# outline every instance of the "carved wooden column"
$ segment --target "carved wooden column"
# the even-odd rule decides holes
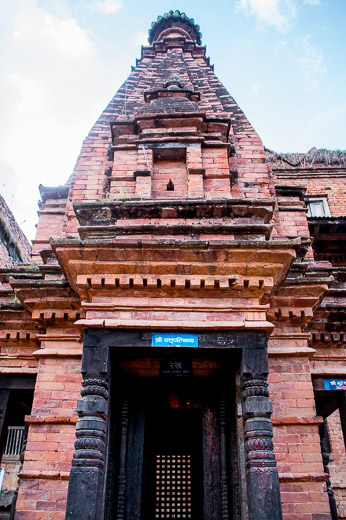
[[[79,417],[76,428],[76,436],[75,449],[70,476],[66,515],[66,519],[72,520],[99,520],[103,518],[104,500],[104,481],[106,450],[106,440],[108,424],[108,409],[110,368],[109,357],[109,348],[101,346],[89,347],[83,346],[82,373],[83,377],[81,393],[82,398],[77,405],[77,410]]]
[[[266,348],[260,348],[246,347],[243,352],[241,388],[243,404],[243,414],[246,455],[246,462],[250,516],[251,520],[282,520],[279,480],[273,448],[273,435],[271,419],[272,407],[268,399],[269,393],[267,380],[268,370],[268,357]]]

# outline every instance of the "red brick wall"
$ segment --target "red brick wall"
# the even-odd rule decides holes
[[[277,178],[277,184],[284,185],[302,185],[307,187],[306,196],[311,197],[323,195],[327,196],[328,203],[332,217],[346,216],[346,173],[341,167],[339,172],[330,171],[326,168],[325,170],[313,171],[309,173],[305,171],[295,170],[285,171],[275,171]]]
[[[285,351],[284,356],[270,355],[270,372],[268,377],[270,392],[270,398],[273,404],[274,448],[279,473],[283,516],[283,520],[300,520],[329,519],[329,507],[324,476],[318,428],[319,422],[316,418],[315,402],[311,379],[309,356],[288,356]]]
[[[327,418],[327,427],[330,443],[330,449],[331,449],[329,466],[330,474],[330,478],[337,506],[339,518],[340,520],[346,518],[346,454],[340,419],[340,415],[338,410],[337,410]]]
[[[15,520],[64,520],[65,514],[69,474],[74,450],[76,414],[76,404],[80,396],[79,392],[81,383],[80,364],[80,357],[47,357],[40,360],[31,416],[28,418],[29,430],[21,481],[16,508]]]

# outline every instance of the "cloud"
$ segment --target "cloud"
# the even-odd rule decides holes
[[[148,45],[148,34],[149,33],[140,31],[133,34],[132,35],[132,40],[133,46],[137,47],[143,45]]]
[[[102,0],[94,2],[88,6],[91,11],[97,12],[97,11],[105,15],[112,14],[118,11],[122,6],[122,0]]]
[[[93,46],[86,33],[77,23],[73,18],[65,19],[60,19],[42,10],[38,9],[35,11],[23,10],[16,15],[15,26],[12,34],[14,43],[18,47],[29,41],[31,46],[43,41],[54,51],[65,55],[69,59],[80,58],[84,56],[88,56],[92,51]],[[40,21],[40,26],[37,25]]]
[[[237,0],[236,7],[236,11],[240,12],[244,12],[246,16],[255,16],[258,22],[275,27],[278,31],[283,32],[287,31],[296,15],[296,0]]]
[[[320,0],[304,0],[304,3],[309,5],[312,6],[320,5],[321,4]]]
[[[301,50],[302,54],[298,61],[299,73],[302,79],[306,91],[310,93],[318,88],[320,77],[325,73],[327,69],[324,63],[323,55],[317,47],[311,41],[310,35],[306,35],[301,41]]]
[[[50,186],[64,184],[71,173],[81,146],[81,136],[86,135],[103,107],[99,105],[110,98],[109,87],[111,73],[100,60],[94,43],[85,31],[71,15],[56,16],[39,6],[37,0],[13,0],[11,10],[7,10],[5,19],[0,20],[0,25],[5,28],[0,34],[0,110],[1,114],[0,147],[1,167],[5,176],[1,188],[9,198],[17,186],[13,209],[18,222],[27,221],[23,227],[29,238],[33,238],[38,196],[39,183]]]
[[[259,81],[255,81],[251,86],[250,88],[250,92],[253,97],[257,97],[258,93],[259,93],[260,89],[261,86]]]

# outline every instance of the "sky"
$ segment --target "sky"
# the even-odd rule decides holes
[[[65,183],[72,172],[84,139],[103,110],[130,73],[130,68],[140,56],[140,46],[146,44],[147,33],[152,21],[171,9],[183,11],[200,25],[202,38],[217,75],[240,106],[261,137],[265,146],[278,152],[305,152],[312,148],[346,149],[346,69],[345,65],[346,33],[344,26],[346,15],[346,0],[175,0],[0,0],[0,191],[29,239],[34,239],[39,196],[38,185],[57,186]]]

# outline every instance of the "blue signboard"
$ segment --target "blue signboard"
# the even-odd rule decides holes
[[[166,333],[152,333],[152,346],[155,347],[198,347],[198,334],[188,334]]]
[[[327,380],[324,380],[324,384],[325,390],[346,390],[346,379],[331,379]]]

